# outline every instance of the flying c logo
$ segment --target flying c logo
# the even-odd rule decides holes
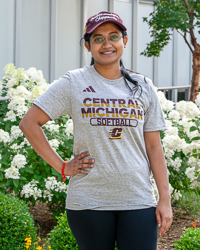
[[[110,137],[108,138],[111,140],[122,140],[121,136],[122,136],[123,129],[121,128],[113,128],[115,129],[111,129],[109,133]]]

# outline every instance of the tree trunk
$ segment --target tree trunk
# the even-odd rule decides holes
[[[193,70],[191,83],[190,100],[190,101],[195,102],[196,96],[197,96],[199,92],[199,88],[200,70],[200,45],[197,44],[197,45],[194,51],[193,52],[193,67],[192,65]]]

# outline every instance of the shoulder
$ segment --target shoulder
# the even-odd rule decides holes
[[[92,74],[91,66],[87,65],[82,68],[80,68],[68,71],[66,74],[68,74],[70,78],[71,77],[82,77],[89,74]]]

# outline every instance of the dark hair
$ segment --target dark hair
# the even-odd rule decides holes
[[[139,74],[131,70],[126,69],[124,66],[122,59],[120,59],[120,68],[122,73],[124,77],[126,87],[135,95],[135,93],[139,90],[140,90],[140,94],[139,97],[142,93],[142,88],[138,83],[138,82],[131,78],[128,72],[132,72],[137,74]],[[82,40],[84,39],[86,43],[87,42],[88,42],[90,46],[90,38],[92,34],[91,32],[90,34],[86,34],[84,38],[81,39]],[[127,36],[127,32],[125,31],[119,26],[115,24],[120,31],[121,31],[123,39]],[[135,85],[134,86],[132,89],[129,85],[127,81],[127,80]],[[94,59],[92,56],[90,65],[94,65]],[[146,79],[144,77],[144,79],[146,83]]]

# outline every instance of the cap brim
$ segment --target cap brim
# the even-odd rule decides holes
[[[90,34],[99,26],[104,23],[109,22],[116,24],[119,26],[125,31],[127,30],[125,26],[122,24],[116,21],[110,21],[107,20],[103,21],[101,23],[97,23],[97,25],[96,25],[90,29],[86,30],[86,33],[84,34],[84,38],[86,34]]]

